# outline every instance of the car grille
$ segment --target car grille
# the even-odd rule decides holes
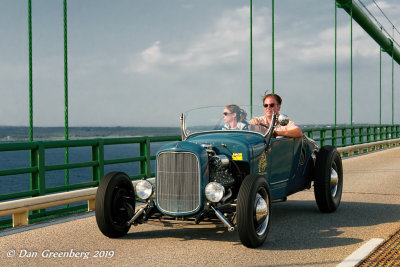
[[[156,184],[157,202],[159,208],[163,211],[172,214],[177,214],[182,215],[196,211],[200,204],[200,171],[198,158],[195,154],[187,152],[163,152],[158,155],[157,162],[157,180]]]

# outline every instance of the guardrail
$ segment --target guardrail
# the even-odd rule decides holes
[[[176,136],[134,137],[93,139],[58,141],[45,141],[0,143],[0,152],[21,151],[28,151],[30,158],[30,166],[19,168],[0,170],[0,177],[14,175],[29,175],[30,186],[30,190],[28,190],[0,195],[0,201],[14,200],[14,199],[30,197],[36,198],[50,194],[98,186],[100,180],[104,175],[104,167],[108,165],[128,163],[137,163],[139,172],[129,177],[134,180],[156,176],[151,171],[151,161],[155,160],[155,155],[150,154],[151,144],[181,140],[181,136],[175,135]],[[52,187],[46,186],[46,174],[51,171],[69,170],[81,168],[91,168],[91,181],[84,182],[80,183],[70,184],[66,180],[64,185]],[[89,148],[90,160],[64,164],[46,164],[46,155],[49,150],[55,149],[74,148],[80,148],[84,147]],[[87,204],[49,211],[42,208],[30,214],[29,218],[40,221],[43,218],[59,217],[65,214],[78,212],[87,210]],[[136,157],[130,157],[105,159],[105,151],[110,145],[125,145],[137,144]],[[0,229],[9,226],[13,222],[9,219],[2,219],[0,222]]]
[[[29,211],[43,209],[68,204],[84,201],[88,201],[88,207],[87,211],[94,211],[95,207],[95,196],[97,191],[97,187],[68,192],[59,193],[51,195],[41,196],[34,198],[30,198],[11,201],[0,203],[0,216],[5,216],[12,215],[13,227],[28,225],[29,223]],[[155,180],[154,178],[147,179],[154,184]],[[134,187],[138,181],[132,181]]]
[[[316,141],[320,146],[328,145],[332,145],[336,147],[343,147],[360,144],[380,141],[384,140],[388,140],[400,137],[400,125],[356,125],[351,127],[347,126],[332,127],[308,128],[302,128],[304,134]]]

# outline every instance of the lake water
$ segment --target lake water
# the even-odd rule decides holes
[[[0,170],[23,168],[28,168],[30,163],[29,156],[29,151],[6,151],[0,153]],[[30,174],[20,174],[22,175],[0,176],[0,194],[12,193],[29,190],[30,184]],[[104,147],[104,154],[105,160],[133,157],[139,156],[139,144],[126,144],[122,145],[110,145]],[[69,149],[69,162],[71,163],[91,161],[91,147],[75,147]],[[69,170],[69,176],[70,184],[92,181],[92,168],[89,167],[74,169]],[[139,162],[133,163],[125,163],[121,164],[105,165],[104,170],[105,174],[112,171],[121,171],[126,173],[130,176],[139,174]],[[45,158],[45,166],[59,164],[64,164],[65,160],[65,149],[46,149]],[[46,188],[65,185],[65,170],[51,171],[46,172]],[[155,155],[161,146],[169,142],[162,142],[160,143],[151,143],[150,150],[150,155]],[[155,172],[155,162],[151,161],[151,171]]]

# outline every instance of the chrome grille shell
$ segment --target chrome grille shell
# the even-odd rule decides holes
[[[199,210],[202,202],[201,191],[202,184],[201,179],[201,170],[198,156],[195,153],[189,152],[163,151],[157,155],[156,193],[156,203],[160,211],[166,214],[178,216],[183,216],[193,214]]]

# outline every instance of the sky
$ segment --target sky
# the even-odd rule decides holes
[[[233,104],[250,105],[250,0],[150,0],[146,1],[126,0],[68,0],[68,126],[178,126],[181,112],[198,107]],[[275,92],[283,97],[281,111],[299,124],[331,124],[335,121],[334,90],[334,0],[280,0],[275,2]],[[32,0],[33,120],[34,126],[64,126],[64,37],[62,0]],[[29,126],[29,75],[27,0],[0,0],[0,125]],[[379,47],[354,21],[353,26],[353,123],[379,123]],[[253,0],[253,104],[261,106],[263,93],[272,91],[272,13],[270,0]],[[337,9],[337,123],[350,123],[351,112],[350,71],[350,17],[343,9]],[[382,123],[392,123],[392,58],[384,53],[382,57]],[[400,30],[400,3],[396,0],[378,0],[378,5]],[[395,123],[400,123],[400,66],[394,65]],[[392,29],[370,0],[361,0],[388,29]],[[395,32],[395,38],[400,43],[400,36]]]

